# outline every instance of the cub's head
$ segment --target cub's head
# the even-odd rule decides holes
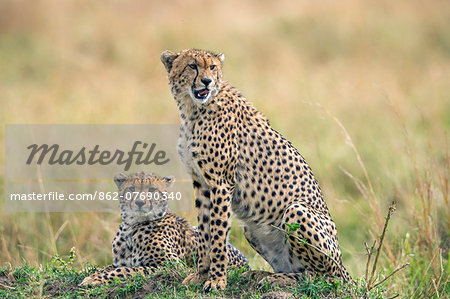
[[[129,225],[133,225],[145,222],[157,220],[165,216],[168,210],[168,199],[163,195],[171,187],[175,180],[174,177],[160,177],[151,173],[140,172],[129,175],[121,173],[118,174],[113,178],[118,188],[120,199],[120,207],[122,219],[123,222]]]
[[[161,59],[168,73],[168,77],[172,92],[176,100],[183,100],[186,96],[190,96],[194,103],[200,104],[204,104],[217,95],[222,77],[222,63],[224,60],[224,54],[215,54],[204,50],[188,49],[178,53],[174,53],[170,51],[164,51],[161,55]]]

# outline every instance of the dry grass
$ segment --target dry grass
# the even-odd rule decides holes
[[[404,263],[411,264],[389,280],[387,287],[390,292],[408,296],[441,296],[449,277],[450,217],[449,195],[450,161],[448,142],[450,123],[450,33],[449,29],[450,9],[449,1],[343,1],[339,3],[298,1],[201,1],[195,6],[182,1],[97,2],[93,1],[0,1],[0,117],[1,123],[177,123],[178,115],[167,86],[164,69],[158,58],[162,50],[195,47],[225,52],[225,77],[269,117],[273,126],[293,142],[307,159],[319,179],[338,229],[344,260],[354,277],[363,277],[366,261],[365,242],[371,243],[383,227],[383,215],[392,201],[399,203],[385,238],[378,269],[386,275]],[[81,261],[109,264],[111,241],[119,220],[118,215],[89,213],[47,214],[8,214],[1,211],[0,236],[0,262],[16,265],[26,260],[33,264],[45,262],[55,253],[65,254],[75,245]],[[254,267],[267,268],[267,264],[250,249],[235,221],[230,240],[246,253]],[[3,153],[0,157],[0,169],[3,173],[6,158]],[[4,141],[4,131],[0,131],[0,146]],[[191,212],[184,217],[194,218]]]

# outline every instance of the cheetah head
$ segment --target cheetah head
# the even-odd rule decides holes
[[[118,188],[120,199],[120,207],[122,219],[123,222],[129,225],[133,225],[145,222],[157,220],[165,216],[168,210],[168,200],[164,198],[163,192],[166,192],[173,184],[175,180],[174,177],[160,177],[150,173],[141,172],[128,175],[121,173],[118,174],[113,178]]]
[[[189,49],[181,51],[177,54],[167,50],[161,54],[161,59],[168,73],[168,77],[172,92],[177,101],[183,101],[187,95],[197,104],[201,105],[206,103],[217,95],[222,77],[222,64],[224,60],[224,54],[216,54],[202,50]]]

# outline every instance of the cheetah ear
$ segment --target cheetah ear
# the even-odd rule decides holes
[[[119,189],[120,189],[122,185],[128,178],[129,177],[125,174],[123,173],[119,173],[114,176],[114,181],[115,183],[118,188]]]
[[[168,73],[169,72],[170,72],[173,62],[178,56],[179,55],[174,53],[171,51],[167,50],[161,53],[161,60],[165,67]]]
[[[167,189],[171,188],[175,181],[175,177],[171,176],[167,177],[163,177],[163,181],[166,185],[166,187]]]
[[[225,55],[223,53],[219,53],[219,54],[214,55],[219,59],[222,64],[225,59]]]

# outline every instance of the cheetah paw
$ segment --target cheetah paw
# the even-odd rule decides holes
[[[182,285],[186,286],[189,284],[200,284],[206,281],[208,273],[202,274],[200,274],[197,272],[194,273],[190,274],[183,280]]]
[[[96,277],[92,277],[88,276],[90,277],[85,277],[83,281],[78,285],[80,286],[96,286],[102,284],[102,281]]]
[[[205,292],[210,292],[211,290],[215,290],[219,289],[221,290],[225,290],[227,283],[227,282],[226,278],[218,278],[220,279],[210,280],[206,281],[203,288]]]

